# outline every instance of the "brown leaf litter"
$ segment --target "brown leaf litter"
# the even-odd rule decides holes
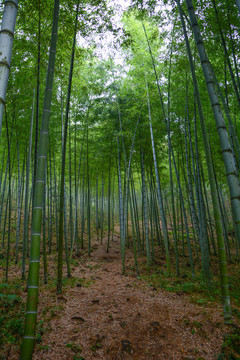
[[[75,267],[72,275],[80,279],[90,280],[88,288],[79,283],[66,291],[59,297],[55,297],[55,306],[62,306],[57,315],[50,319],[50,330],[43,335],[41,345],[36,348],[33,358],[35,360],[83,359],[88,360],[142,360],[192,360],[203,359],[207,360],[216,359],[216,354],[220,353],[223,335],[226,331],[221,314],[221,307],[207,309],[189,302],[188,296],[165,292],[164,290],[154,290],[142,280],[133,275],[121,275],[120,251],[115,242],[111,246],[107,255],[105,245],[94,246],[93,254],[86,261]],[[41,310],[46,304],[47,299],[40,293],[40,302],[39,319],[42,319]],[[127,252],[126,257],[126,263],[132,264],[132,255]]]

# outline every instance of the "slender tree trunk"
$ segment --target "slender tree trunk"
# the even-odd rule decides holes
[[[26,255],[28,244],[28,232],[29,218],[28,214],[29,196],[29,190],[30,170],[31,157],[32,147],[32,138],[33,130],[34,110],[35,92],[34,90],[32,109],[32,113],[30,126],[29,145],[28,152],[28,156],[26,170],[26,176],[25,193],[25,197],[24,218],[24,228],[23,241],[22,262],[22,279],[25,279],[25,271],[26,259]]]
[[[91,220],[90,215],[91,217],[90,206],[90,201],[91,203],[90,194],[90,186],[89,167],[89,128],[89,124],[87,121],[87,222],[88,240],[88,255],[90,255],[91,251],[91,228],[90,230],[91,224]]]
[[[114,220],[115,204],[115,196],[114,191],[115,177],[113,176],[112,195],[112,240],[113,242],[114,232]]]
[[[18,262],[18,258],[19,240],[20,228],[21,210],[21,177],[20,168],[19,151],[19,147],[18,138],[17,141],[17,155],[18,173],[18,188],[17,207],[17,220],[16,239],[16,247],[15,260],[15,264],[19,263]]]
[[[9,159],[7,159],[5,174],[3,183],[2,192],[0,212],[0,229],[1,227],[2,217],[4,204],[4,200],[6,188],[6,184],[7,178],[9,167]]]
[[[53,162],[54,180],[54,197],[55,215],[55,222],[56,240],[56,249],[58,249],[58,238],[59,240],[58,231],[58,202],[57,185],[57,176],[56,172],[55,155],[53,150]],[[49,250],[51,250],[50,248]]]
[[[121,250],[122,270],[122,274],[126,273],[125,272],[125,248],[124,229],[124,211],[123,206],[122,189],[121,170],[120,151],[119,136],[118,139],[118,179],[119,199],[119,209],[120,229],[120,246]]]
[[[35,183],[37,165],[37,153],[38,149],[39,125],[39,108],[40,88],[40,70],[41,50],[41,4],[41,0],[38,0],[38,49],[37,70],[37,75],[36,96],[36,104],[35,125],[35,134],[34,155],[34,164],[33,183],[34,185]],[[34,198],[35,190],[33,185],[33,200]]]
[[[107,252],[108,254],[110,243],[110,231],[111,217],[110,217],[111,197],[110,198],[111,194],[111,159],[110,157],[109,166],[109,171],[108,188],[108,235],[107,248]]]
[[[5,276],[6,282],[8,279],[8,274],[9,260],[10,244],[11,224],[11,160],[10,147],[10,143],[9,128],[7,116],[6,107],[5,108],[6,128],[7,132],[7,136],[8,152],[9,172],[9,179],[8,198],[8,204],[9,202],[8,211],[8,241],[7,245],[6,264],[6,269]],[[6,210],[7,212],[7,207]]]
[[[69,118],[69,128],[68,126],[69,132],[69,218],[70,236],[70,248],[72,248],[73,242],[73,215],[72,198],[72,167],[71,163],[72,159],[71,150],[71,133],[70,120],[70,116]]]
[[[2,122],[4,110],[6,95],[11,59],[13,42],[14,33],[17,14],[18,4],[18,0],[9,0],[5,1],[2,20],[0,35],[0,138],[1,134]]]
[[[31,238],[31,244],[29,266],[28,288],[27,301],[27,308],[25,320],[25,325],[23,342],[20,360],[30,360],[32,357],[33,349],[35,341],[35,335],[37,316],[38,293],[39,277],[41,229],[44,189],[45,165],[47,153],[48,137],[48,132],[52,93],[52,88],[55,64],[55,59],[57,39],[58,22],[59,4],[59,0],[55,0],[54,5],[54,13],[52,29],[52,34],[49,58],[48,72],[47,75],[44,101],[42,122],[41,127],[38,156],[37,169],[35,184],[36,185],[35,192],[36,195],[34,199]]]
[[[132,198],[130,194],[129,198],[130,200],[130,211],[131,215],[132,229],[133,245],[134,257],[136,269],[137,275],[138,276],[140,275],[139,270],[137,256],[137,251],[136,242],[134,226],[133,208],[132,205]]]
[[[84,189],[85,173],[85,156],[84,156],[83,173],[82,179],[83,177],[82,184],[82,204],[81,208],[82,206],[81,213],[81,248],[83,249],[84,246],[83,243],[84,225],[85,223],[84,211],[85,203],[84,195],[85,197],[84,193]]]
[[[104,217],[104,185],[103,170],[102,171],[102,189],[101,204],[101,245],[102,243],[103,237],[103,233]]]
[[[141,150],[141,167],[142,185],[143,205],[143,215],[144,222],[143,220],[144,225],[146,242],[146,247],[147,263],[147,267],[148,271],[150,270],[151,258],[150,248],[149,241],[149,233],[148,224],[147,205],[146,185],[145,178],[144,159],[144,154]]]
[[[97,241],[99,241],[99,226],[98,211],[98,174],[97,172],[96,183],[96,227],[97,237]]]
[[[67,275],[69,279],[71,276],[71,271],[69,257],[69,248],[68,244],[67,227],[67,195],[66,186],[64,186],[64,206],[63,204],[64,210],[64,217],[63,222],[64,220],[64,231],[65,249],[65,253],[67,269]]]
[[[48,272],[47,261],[47,257],[46,238],[46,189],[47,183],[46,179],[47,171],[47,163],[46,161],[45,172],[45,179],[44,194],[43,207],[42,226],[43,235],[42,233],[43,254],[43,260],[44,280],[44,284],[47,284],[48,280]]]
[[[63,219],[64,213],[63,215],[64,205],[64,195],[65,173],[65,165],[66,151],[67,135],[68,121],[70,105],[71,88],[72,82],[72,78],[74,62],[76,34],[78,17],[79,3],[77,6],[74,34],[72,49],[71,61],[69,75],[68,89],[67,98],[64,127],[63,142],[62,152],[61,175],[60,199],[59,225],[59,233],[58,256],[58,269],[57,292],[60,293],[62,292],[62,269],[63,263],[62,265],[63,247]]]

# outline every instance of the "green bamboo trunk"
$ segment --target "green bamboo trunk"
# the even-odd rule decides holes
[[[42,121],[41,127],[38,156],[36,177],[35,182],[35,194],[33,208],[33,212],[31,232],[31,243],[29,265],[28,287],[27,302],[27,307],[25,319],[25,325],[23,342],[20,359],[23,360],[30,360],[32,357],[35,340],[35,334],[37,318],[38,293],[39,281],[40,250],[41,228],[44,190],[45,166],[47,154],[48,138],[48,131],[51,105],[53,80],[55,64],[55,59],[57,39],[58,24],[59,4],[59,0],[55,0],[54,5],[54,13],[52,29],[52,35],[50,48],[48,69],[45,92]]]

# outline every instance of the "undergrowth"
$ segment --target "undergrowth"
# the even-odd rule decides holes
[[[215,267],[211,275],[211,280],[210,285],[203,280],[200,270],[193,278],[187,266],[181,265],[181,274],[177,278],[174,268],[170,274],[165,270],[163,266],[159,266],[159,264],[153,263],[149,271],[147,271],[146,263],[141,263],[141,273],[140,278],[147,282],[152,287],[156,289],[162,288],[170,292],[174,292],[178,294],[189,294],[191,302],[201,305],[209,304],[209,302],[214,303],[221,303],[222,297],[218,272]],[[229,285],[233,315],[240,320],[240,294],[239,271],[239,264],[232,264],[229,267]]]
[[[0,359],[5,359],[7,355],[9,348],[13,346],[18,346],[20,343],[23,335],[24,327],[24,316],[25,304],[24,300],[20,297],[20,293],[22,289],[21,281],[15,281],[11,283],[0,283],[0,349],[5,349],[0,354]]]
[[[240,332],[239,328],[235,330],[230,333],[224,336],[224,338],[222,346],[221,353],[217,355],[217,360],[239,360],[240,358]]]

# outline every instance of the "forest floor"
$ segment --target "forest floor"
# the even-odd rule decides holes
[[[126,274],[121,276],[121,268],[119,240],[116,234],[107,254],[106,252],[106,238],[103,245],[95,243],[90,257],[85,251],[83,256],[72,259],[72,277],[66,281],[62,294],[56,295],[56,288],[50,278],[49,284],[40,290],[39,298],[37,342],[33,358],[35,360],[56,360],[60,359],[87,360],[97,359],[114,360],[159,360],[197,360],[226,359],[220,355],[224,336],[229,330],[223,321],[221,304],[213,303],[198,304],[191,302],[190,296],[181,291],[169,293],[163,289],[157,289],[142,277],[136,277],[132,252],[126,250]],[[19,359],[19,349],[13,346],[0,350],[0,359]],[[55,265],[53,261],[49,266],[49,274],[55,272]],[[17,276],[17,269],[13,269],[14,275]],[[26,288],[24,292],[26,298]]]

